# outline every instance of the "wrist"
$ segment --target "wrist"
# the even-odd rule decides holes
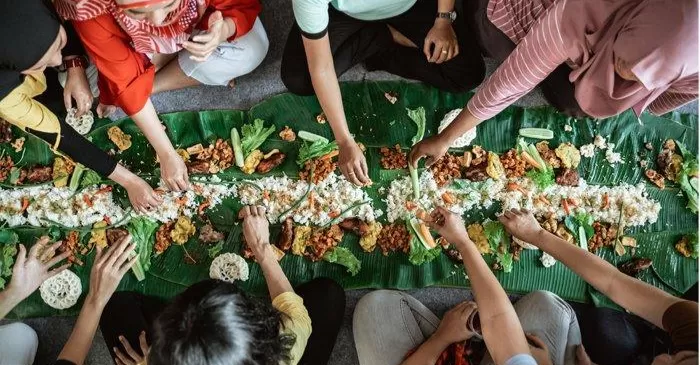
[[[0,302],[7,303],[8,307],[13,307],[20,303],[25,297],[18,288],[14,286],[10,283],[6,288],[6,289],[0,292]]]
[[[432,346],[433,346],[440,351],[444,350],[446,348],[452,344],[452,341],[447,338],[447,337],[442,335],[441,331],[437,331],[431,336],[430,336],[426,342],[427,345]]]
[[[123,187],[127,189],[135,183],[141,179],[130,171],[122,166],[123,165],[118,164],[115,169],[113,173],[108,176],[109,178],[117,183]]]
[[[452,26],[452,20],[448,18],[435,17],[434,26],[443,27],[448,26]]]
[[[101,310],[105,307],[106,303],[106,301],[102,300],[99,296],[95,294],[91,291],[89,291],[87,295],[83,306],[86,307],[91,308],[95,308],[99,310]]]
[[[276,262],[277,260],[269,242],[264,242],[257,245],[258,247],[263,246],[259,249],[256,249],[254,252],[256,259],[260,265],[267,263],[271,260]]]

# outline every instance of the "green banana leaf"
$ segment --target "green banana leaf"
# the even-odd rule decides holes
[[[611,166],[600,152],[592,159],[583,159],[579,172],[591,184],[615,185],[644,183],[651,197],[659,201],[663,207],[658,222],[626,232],[637,238],[639,246],[634,257],[648,257],[654,260],[653,266],[639,278],[677,296],[697,282],[698,262],[678,255],[672,246],[682,234],[698,231],[697,216],[685,209],[685,199],[674,184],[662,191],[646,182],[639,161],[646,160],[653,164],[657,151],[646,151],[643,144],[650,142],[659,147],[666,138],[673,138],[683,142],[693,151],[697,151],[697,115],[671,113],[663,117],[643,114],[640,121],[631,111],[606,120],[575,119],[557,113],[551,108],[522,108],[513,106],[479,126],[475,143],[500,153],[515,147],[520,127],[551,128],[556,134],[550,145],[568,141],[580,146],[591,142],[596,134],[604,135],[625,160],[625,164]],[[472,94],[451,94],[418,84],[403,82],[342,83],[342,91],[348,124],[357,141],[365,144],[370,176],[375,184],[367,190],[375,207],[385,211],[386,206],[379,191],[393,180],[406,175],[406,171],[381,170],[379,148],[399,144],[407,149],[415,132],[415,124],[407,117],[406,108],[425,107],[427,120],[426,137],[436,134],[439,122],[448,111],[463,107]],[[317,263],[289,254],[282,259],[281,264],[293,285],[321,276],[332,277],[347,289],[370,288],[410,289],[436,285],[454,287],[468,287],[469,283],[462,266],[451,261],[444,255],[430,263],[420,266],[411,266],[406,255],[395,253],[385,257],[377,250],[369,254],[362,251],[355,235],[347,234],[341,245],[348,248],[362,263],[362,270],[354,277],[347,274],[344,267],[321,261]],[[230,129],[260,118],[280,129],[286,126],[332,138],[330,127],[315,120],[321,109],[316,98],[283,94],[270,98],[247,111],[225,110],[171,113],[160,116],[175,147],[185,148],[198,143],[206,145],[220,138],[229,139]],[[118,290],[133,290],[162,298],[171,298],[193,283],[207,278],[210,259],[207,253],[208,245],[198,242],[196,236],[183,246],[173,246],[161,255],[152,257],[152,265],[143,282],[139,282],[128,272]],[[560,263],[546,269],[539,263],[540,251],[524,251],[510,274],[496,272],[497,277],[508,292],[521,293],[542,289],[554,292],[566,299],[608,306],[612,303]],[[159,176],[154,150],[129,118],[118,121],[98,120],[89,136],[103,150],[117,149],[107,137],[108,128],[115,125],[132,136],[133,147],[117,154],[117,158],[154,184]],[[206,213],[215,227],[228,235],[222,252],[241,252],[241,228],[236,216],[242,204],[236,199],[230,198]],[[295,163],[300,142],[283,142],[276,131],[262,147],[265,152],[276,148],[287,155],[286,161],[267,175],[296,177],[298,169]],[[63,311],[53,310],[44,304],[36,292],[15,309],[10,316],[16,318],[53,315],[69,315],[77,313],[81,305]],[[50,163],[53,157],[47,146],[35,138],[29,136],[22,161],[27,166]],[[240,285],[247,290],[258,293],[266,292],[264,278],[257,264],[250,262],[250,279]],[[49,229],[15,228],[24,243],[31,244]],[[494,206],[489,209],[469,212],[464,217],[467,222],[480,222],[498,212],[500,207]],[[85,257],[85,266],[72,268],[82,279],[84,296],[88,289],[92,252]],[[256,179],[259,175],[246,175],[234,166],[219,175],[224,179]],[[630,253],[620,258],[608,248],[599,250],[598,255],[614,264],[630,259]],[[0,149],[9,153],[16,162],[22,153],[16,153],[7,145],[1,145]],[[398,94],[398,102],[392,105],[384,96],[385,91]],[[274,241],[281,229],[274,224],[271,229]],[[117,189],[117,195],[126,203],[124,192]],[[566,123],[574,127],[570,133],[563,130]],[[200,227],[203,223],[197,217],[194,222]]]

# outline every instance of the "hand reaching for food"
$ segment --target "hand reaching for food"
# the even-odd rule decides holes
[[[451,143],[445,143],[440,135],[435,135],[422,140],[413,146],[408,156],[408,163],[417,169],[419,160],[424,157],[426,158],[426,166],[429,167],[446,154]]]
[[[155,208],[162,203],[162,199],[154,190],[150,185],[138,176],[134,176],[134,178],[128,183],[123,186],[127,191],[130,202],[134,210],[139,213],[144,214],[151,209]]]
[[[372,181],[369,177],[366,159],[361,149],[354,140],[351,140],[347,143],[339,144],[339,149],[338,164],[341,171],[347,180],[358,186],[366,186],[371,185]]]
[[[61,242],[50,244],[48,236],[43,236],[34,244],[28,253],[24,245],[20,244],[16,262],[13,268],[12,275],[12,279],[7,288],[17,298],[21,300],[29,296],[47,279],[55,275],[68,268],[71,264],[65,264],[52,270],[51,268],[69,256],[72,253],[68,251],[54,257],[55,252],[61,244]]]
[[[507,211],[498,218],[504,225],[507,231],[514,236],[526,242],[536,245],[540,241],[538,237],[544,231],[537,220],[534,217],[532,213],[524,209],[514,209]]]
[[[239,218],[243,220],[243,234],[246,242],[255,256],[259,261],[263,258],[270,246],[269,233],[269,223],[266,216],[264,207],[260,206],[245,206],[239,213]]]
[[[460,216],[450,211],[443,207],[438,207],[430,213],[429,227],[437,232],[450,243],[451,243],[458,247],[466,242],[469,242],[469,239],[464,222]]]
[[[116,244],[106,249],[96,246],[96,254],[90,275],[90,290],[86,302],[91,303],[101,308],[103,308],[116,289],[125,273],[131,268],[138,258],[134,253],[135,245],[132,241],[131,235],[127,235]]]
[[[161,178],[166,184],[168,188],[174,191],[183,191],[189,189],[189,178],[186,165],[180,156],[173,149],[172,152],[163,157],[159,156],[161,171]]]

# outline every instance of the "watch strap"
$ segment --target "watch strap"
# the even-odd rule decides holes
[[[436,16],[438,18],[447,19],[451,21],[453,23],[456,18],[456,13],[455,11],[452,11],[448,12],[438,12]]]
[[[66,69],[77,67],[87,68],[88,64],[87,59],[83,56],[79,56],[68,60],[64,60],[63,63],[63,68]]]

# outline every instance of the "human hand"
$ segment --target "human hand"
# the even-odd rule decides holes
[[[418,162],[421,158],[426,157],[426,167],[430,166],[445,155],[451,143],[446,143],[440,135],[435,135],[422,140],[412,147],[408,155],[408,163],[417,169],[418,165]]]
[[[235,33],[235,24],[231,21],[226,21],[223,17],[220,11],[216,11],[209,17],[208,26],[208,30],[204,33],[192,37],[192,41],[187,41],[183,43],[183,47],[191,53],[190,59],[199,62],[205,62],[222,42],[226,41],[229,37]]]
[[[131,346],[124,336],[119,336],[119,340],[124,348],[124,353],[119,348],[115,347],[114,350],[116,357],[114,360],[117,365],[138,365],[145,364],[145,360],[148,354],[149,346],[146,339],[146,335],[144,331],[142,331],[139,337],[139,343],[141,351],[141,355],[138,354]]]
[[[547,346],[541,339],[534,334],[529,333],[525,334],[529,344],[531,354],[535,358],[537,365],[552,365],[552,363]]]
[[[437,18],[435,23],[426,36],[424,43],[424,54],[428,60],[428,62],[439,64],[450,60],[459,54],[459,46],[456,34],[449,19],[443,19]],[[431,45],[433,49],[431,54]]]
[[[60,255],[54,256],[56,250],[61,244],[61,242],[50,244],[48,236],[42,236],[30,249],[28,254],[24,244],[19,244],[19,251],[12,272],[12,278],[6,290],[11,293],[20,301],[32,294],[45,280],[55,275],[68,268],[70,264],[65,264],[55,269],[51,270],[49,269],[66,258],[70,255],[69,251],[61,253]]]
[[[68,110],[72,108],[72,100],[75,100],[76,104],[75,106],[77,110],[76,116],[81,116],[91,109],[93,101],[93,97],[85,71],[82,67],[72,67],[67,69],[67,76],[63,93],[65,109]]]
[[[137,213],[145,214],[151,209],[162,203],[162,199],[146,181],[135,175],[133,175],[124,186],[128,194],[129,199],[132,206]]]
[[[90,278],[90,286],[87,301],[103,308],[116,289],[124,274],[131,268],[138,258],[138,256],[133,254],[136,245],[131,242],[132,238],[131,235],[127,235],[116,244],[106,249],[96,246],[96,254],[91,271]]]
[[[339,144],[338,164],[341,171],[347,180],[358,186],[366,186],[371,185],[372,182],[368,174],[368,169],[365,156],[360,148],[354,140],[350,140],[349,142]]]
[[[466,229],[464,222],[460,216],[450,211],[443,207],[438,207],[431,212],[429,224],[430,228],[437,232],[450,243],[458,247],[464,243],[470,241]]]
[[[468,320],[472,313],[478,310],[475,302],[469,301],[465,301],[455,306],[447,312],[441,321],[434,335],[446,345],[464,341],[474,336],[474,333],[468,330],[467,325]]]
[[[96,112],[99,118],[106,118],[115,113],[117,108],[116,107],[112,105],[108,105],[100,103],[99,103],[96,109]]]
[[[189,189],[189,180],[187,168],[181,156],[176,153],[174,149],[170,149],[173,150],[165,156],[159,156],[161,171],[161,177],[168,187],[170,189],[174,191],[181,191]]]
[[[544,231],[538,222],[530,212],[525,209],[512,209],[499,216],[498,218],[510,234],[524,241],[532,244],[536,246],[540,242],[539,235]]]
[[[239,219],[243,219],[243,233],[246,243],[260,263],[263,258],[267,251],[270,247],[269,228],[269,223],[265,214],[265,208],[261,206],[246,206],[239,211]]]
[[[590,359],[583,345],[581,344],[579,345],[578,345],[576,349],[575,360],[575,364],[578,365],[596,365]]]

